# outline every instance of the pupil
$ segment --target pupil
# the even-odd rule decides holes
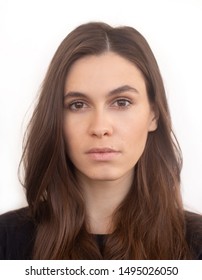
[[[75,105],[76,108],[82,108],[83,104],[81,102],[77,102]]]
[[[123,100],[119,100],[118,103],[119,106],[125,106],[126,102]]]

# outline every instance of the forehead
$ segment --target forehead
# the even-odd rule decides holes
[[[67,75],[65,86],[65,92],[72,90],[83,91],[98,90],[109,91],[121,85],[128,84],[132,86],[136,86],[139,91],[146,90],[144,78],[141,72],[133,63],[119,55],[113,52],[107,52],[100,55],[91,55],[78,59],[71,67]]]

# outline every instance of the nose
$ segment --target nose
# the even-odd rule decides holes
[[[103,112],[94,112],[94,114],[92,114],[90,123],[89,128],[89,134],[92,136],[96,137],[101,138],[105,136],[110,136],[113,134],[112,121],[110,117],[111,116],[108,116],[106,111],[101,111]]]

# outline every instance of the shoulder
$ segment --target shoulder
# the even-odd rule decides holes
[[[29,212],[28,207],[24,207],[17,210],[13,210],[0,215],[0,226],[10,226],[17,225],[19,221],[23,221],[27,220],[29,216]]]
[[[202,215],[194,213],[187,211],[185,211],[186,230],[186,235],[187,241],[191,249],[194,253],[196,259],[202,259]]]
[[[0,259],[23,259],[30,258],[29,256],[33,245],[35,226],[30,214],[28,207],[8,212],[0,216]]]

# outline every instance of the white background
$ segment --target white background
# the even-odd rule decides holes
[[[49,1],[43,0],[0,0],[0,213],[26,205],[23,189],[18,181],[17,170],[22,151],[22,139],[25,128],[33,108],[33,104],[51,59],[56,49],[65,36],[74,28],[83,23],[91,21],[104,21],[112,25],[131,25],[140,31],[147,39],[158,61],[164,81],[173,121],[173,126],[183,152],[184,162],[182,177],[182,194],[185,207],[194,211],[202,212],[202,83],[202,0],[130,0],[118,1],[102,0],[98,1],[88,0],[62,0]]]

